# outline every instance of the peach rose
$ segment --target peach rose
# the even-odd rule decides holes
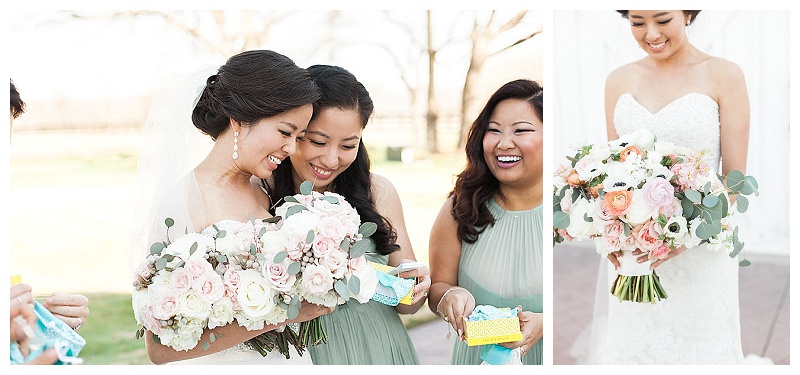
[[[603,188],[604,187],[602,183],[599,184],[589,188],[591,195],[595,198],[597,198],[599,195],[599,190]]]
[[[624,162],[627,158],[629,156],[633,154],[636,154],[641,156],[643,153],[639,147],[630,145],[626,147],[620,152],[620,161]]]
[[[636,243],[638,248],[644,251],[651,252],[656,250],[663,245],[663,241],[659,240],[660,233],[660,229],[655,221],[651,220],[643,225],[636,235]]]
[[[665,259],[670,251],[671,249],[665,245],[661,245],[661,246],[654,250],[649,253],[649,259]]]
[[[633,192],[626,190],[617,191],[607,192],[604,196],[602,204],[603,206],[603,210],[610,214],[618,217],[624,215],[632,204]]]

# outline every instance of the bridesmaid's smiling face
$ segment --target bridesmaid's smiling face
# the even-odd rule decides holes
[[[292,156],[293,176],[296,187],[304,180],[313,181],[315,190],[322,192],[333,182],[335,178],[348,168],[356,158],[363,129],[361,123],[360,113],[353,109],[343,109],[331,107],[321,110],[317,116],[309,125],[301,140],[298,144],[296,154]]]
[[[499,180],[501,184],[516,185],[524,187],[534,184],[537,179],[541,179],[542,173],[542,145],[543,141],[542,122],[537,116],[532,105],[528,101],[517,99],[507,99],[498,103],[491,115],[488,127],[483,139],[483,147],[484,159],[493,175]]]
[[[639,46],[652,57],[658,59],[666,59],[683,49],[688,43],[685,29],[691,18],[681,10],[628,10],[628,16],[632,33]]]

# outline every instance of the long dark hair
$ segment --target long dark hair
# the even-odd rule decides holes
[[[454,189],[448,195],[454,199],[451,213],[457,222],[457,233],[459,240],[469,243],[474,243],[482,232],[490,225],[494,225],[495,219],[485,204],[499,190],[499,182],[489,169],[484,158],[483,139],[488,129],[490,118],[496,106],[502,101],[509,99],[519,99],[527,101],[533,108],[539,119],[543,121],[543,89],[537,82],[525,79],[520,79],[506,83],[493,94],[470,127],[465,148],[467,159],[466,167],[457,177]]]
[[[13,81],[10,79],[10,111],[12,118],[16,119],[18,117],[25,111],[25,104],[20,95]]]
[[[192,120],[195,126],[214,140],[230,125],[230,118],[245,125],[253,124],[264,118],[274,116],[311,103],[319,98],[319,90],[306,70],[297,66],[290,58],[271,50],[252,50],[243,52],[229,58],[225,64],[219,68],[217,74],[208,77],[206,85],[192,114]]]
[[[360,140],[356,157],[352,164],[333,180],[328,190],[343,196],[358,212],[363,222],[369,221],[377,224],[378,229],[371,237],[375,243],[378,253],[385,255],[401,249],[396,243],[396,233],[387,219],[380,215],[376,209],[371,187],[370,160],[367,149]],[[358,111],[360,115],[361,127],[365,128],[374,110],[373,102],[366,88],[348,71],[340,67],[325,65],[314,65],[306,69],[320,89],[322,97],[314,103],[314,110],[311,120],[312,124],[322,110],[332,108]],[[273,201],[277,202],[284,197],[296,193],[292,174],[291,157],[288,157],[273,173],[273,186],[267,186]]]

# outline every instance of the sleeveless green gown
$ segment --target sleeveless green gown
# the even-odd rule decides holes
[[[531,210],[519,211],[505,211],[492,198],[487,204],[496,221],[494,226],[488,227],[473,244],[462,243],[462,250],[459,265],[458,284],[473,293],[477,305],[487,305],[512,308],[521,305],[523,310],[539,313],[543,312],[542,290],[543,292],[542,244],[543,230],[541,205]],[[470,346],[456,338],[451,357],[451,364],[460,365],[481,365],[480,353],[482,346]],[[542,365],[542,338],[521,358],[524,365]]]
[[[308,348],[314,365],[404,365],[419,364],[417,353],[404,325],[394,307],[371,300],[364,305],[354,301],[339,306],[331,313],[320,317],[328,337],[329,342]],[[384,264],[388,263],[388,256],[367,254],[368,260]],[[375,252],[374,243],[367,252]]]

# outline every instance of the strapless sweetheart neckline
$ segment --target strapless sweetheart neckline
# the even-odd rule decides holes
[[[669,102],[657,111],[653,112],[638,101],[633,94],[629,93],[624,93],[619,97],[618,101],[627,96],[638,106],[645,111],[651,115],[655,116],[664,111],[670,107],[683,100],[685,100],[693,96],[697,96],[705,98],[714,103],[718,108],[718,105],[714,99],[707,95],[702,93],[690,92],[679,97]]]

